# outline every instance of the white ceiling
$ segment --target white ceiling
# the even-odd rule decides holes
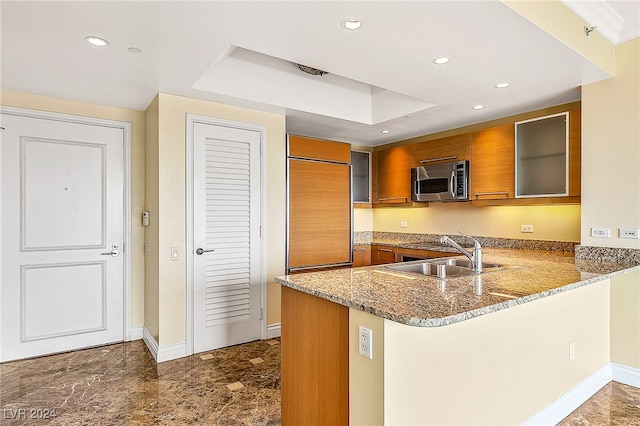
[[[287,115],[287,132],[373,146],[580,99],[580,86],[611,76],[498,1],[396,1],[352,2],[299,1],[285,2],[260,1],[140,2],[0,2],[2,47],[1,88],[143,111],[159,91]],[[639,1],[592,1],[564,2],[615,44],[639,36]],[[83,37],[96,34],[110,41],[109,48],[92,48]],[[299,63],[330,72],[325,76],[313,76],[303,73],[293,64]],[[346,31],[340,23],[353,17],[364,21],[361,30]],[[438,66],[431,61],[438,56],[451,56],[450,64]],[[512,86],[498,90],[493,85],[506,80]],[[128,53],[130,46],[143,50],[141,54]],[[477,103],[487,106],[481,111],[471,109]]]

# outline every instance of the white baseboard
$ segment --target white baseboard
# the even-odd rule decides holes
[[[148,330],[145,325],[145,327],[143,327],[143,340],[152,355],[156,361],[157,363],[158,348],[158,344],[155,340],[155,339]]]
[[[132,328],[131,331],[130,341],[140,340],[143,339],[143,327],[134,327],[136,328]]]
[[[640,369],[636,369],[615,363],[610,363],[612,370],[612,379],[617,382],[638,388],[640,388]]]
[[[556,425],[567,416],[586,401],[604,386],[612,380],[612,368],[611,363],[608,363],[580,383],[523,423],[523,425]]]
[[[281,335],[281,323],[277,323],[275,324],[269,325],[267,328],[267,339],[271,339],[273,338],[280,337]]]
[[[145,326],[143,329],[143,339],[147,347],[158,364],[159,363],[188,356],[187,355],[186,342],[182,342],[177,344],[163,346],[159,346],[155,339]]]

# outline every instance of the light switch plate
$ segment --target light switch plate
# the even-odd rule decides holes
[[[180,252],[178,247],[172,247],[171,250],[171,259],[172,261],[176,261],[180,259]]]

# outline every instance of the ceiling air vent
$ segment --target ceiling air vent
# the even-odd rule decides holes
[[[296,64],[300,70],[308,74],[313,75],[317,75],[322,76],[326,74],[328,74],[328,72],[311,67],[304,65],[300,64]]]

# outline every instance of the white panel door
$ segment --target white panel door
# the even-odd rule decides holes
[[[193,134],[193,171],[194,199],[193,238],[195,250],[193,262],[193,315],[194,353],[255,340],[261,338],[261,285],[260,222],[261,189],[260,132],[239,128],[198,123],[194,123]]]
[[[0,331],[0,362],[77,349],[123,340],[124,257],[122,253],[124,208],[123,177],[123,158],[124,140],[123,129],[1,113],[0,137],[1,173],[1,232]]]

